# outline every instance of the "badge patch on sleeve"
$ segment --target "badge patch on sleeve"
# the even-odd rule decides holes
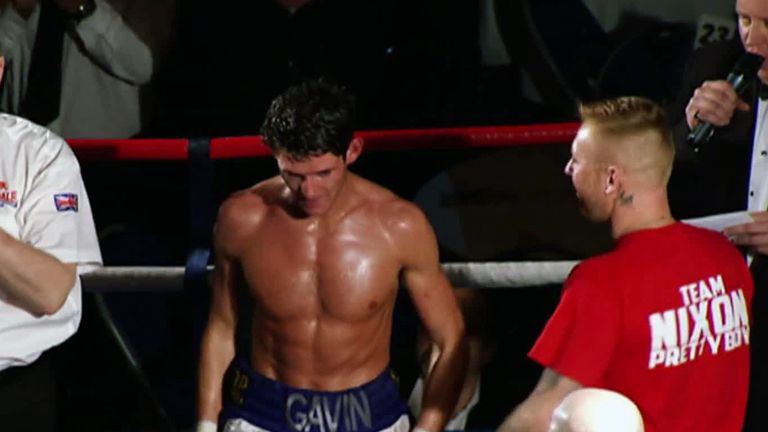
[[[58,212],[64,212],[69,211],[78,212],[78,198],[77,194],[71,193],[60,193],[58,194],[54,194],[54,200],[56,208]]]
[[[17,191],[8,189],[8,184],[4,181],[0,181],[0,207],[10,206],[12,207],[16,207],[18,203],[17,198]]]

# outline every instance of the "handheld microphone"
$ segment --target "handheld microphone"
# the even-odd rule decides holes
[[[749,78],[754,77],[764,60],[762,57],[751,53],[745,53],[737,62],[725,80],[734,88],[736,94],[741,95],[749,82]],[[700,121],[687,137],[689,143],[696,149],[702,144],[708,142],[714,132],[714,127],[711,123],[704,121]]]

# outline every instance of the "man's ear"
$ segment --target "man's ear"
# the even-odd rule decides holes
[[[351,141],[345,155],[345,161],[347,165],[349,165],[356,161],[362,152],[364,145],[363,139],[359,137],[354,137]]]
[[[616,166],[612,165],[607,167],[607,174],[605,182],[604,193],[608,195],[618,192],[620,190],[622,170]]]
[[[5,59],[4,57],[0,55],[0,85],[2,82],[3,75],[5,64]]]

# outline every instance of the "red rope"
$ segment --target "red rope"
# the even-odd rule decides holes
[[[360,132],[356,135],[364,139],[366,149],[384,151],[479,148],[537,144],[562,144],[572,140],[579,126],[579,123],[557,123],[516,126],[452,128],[430,129],[418,129]],[[82,139],[67,140],[80,159],[87,160],[184,160],[188,158],[188,139],[130,139],[126,140]],[[240,158],[267,156],[271,153],[258,136],[213,138],[210,142],[210,154],[212,159]]]
[[[186,160],[188,156],[188,139],[126,139],[122,140],[104,139],[73,139],[67,141],[81,160]]]

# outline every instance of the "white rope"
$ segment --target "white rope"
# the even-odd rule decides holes
[[[526,262],[500,262],[452,263],[442,265],[453,285],[463,287],[511,288],[537,286],[562,283],[578,261],[528,261]]]
[[[528,287],[562,283],[578,261],[526,261],[522,262],[483,262],[449,263],[442,266],[452,283],[458,287],[506,288]],[[137,291],[165,292],[182,290],[184,286],[184,267],[126,267],[107,266],[82,275],[83,285],[86,290],[92,292]],[[208,265],[208,272],[212,271],[213,267]]]
[[[175,267],[162,267],[158,266],[142,267],[120,266],[107,266],[81,275],[82,283],[85,290],[92,292],[137,291],[165,292],[182,290],[184,286],[184,276],[185,268],[181,266]],[[213,268],[209,266],[209,271]]]

